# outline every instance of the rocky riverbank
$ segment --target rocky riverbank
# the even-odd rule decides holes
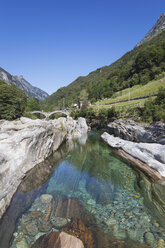
[[[132,120],[129,120],[119,119],[109,123],[107,126],[107,132],[110,134],[114,135],[114,136],[122,138],[122,139],[136,142],[153,143],[158,143],[164,145],[165,145],[165,123],[160,122],[153,124],[148,125],[146,124],[138,124]]]
[[[156,180],[165,180],[165,124],[161,123],[149,126],[145,125],[139,125],[134,122],[130,120],[117,120],[108,124],[107,129],[108,133],[105,132],[102,136],[105,142],[107,142],[111,147],[116,148],[116,153],[138,167],[150,176]]]
[[[76,138],[80,138],[83,134],[87,133],[88,128],[86,122],[84,118],[80,118],[76,121],[69,117],[67,118],[61,118],[53,120],[48,121],[44,120],[33,120],[26,118],[20,118],[20,120],[13,121],[9,121],[1,120],[0,123],[0,191],[0,219],[4,213],[9,205],[13,195],[16,191],[20,183],[24,177],[27,171],[34,167],[37,164],[43,161],[59,148],[60,145],[67,139]]]

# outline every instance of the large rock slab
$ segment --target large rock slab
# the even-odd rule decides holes
[[[164,144],[165,146],[165,124],[160,122],[152,125],[140,124],[138,124],[131,120],[126,120],[120,119],[113,122],[112,122],[107,125],[107,129],[108,133],[126,140],[137,142],[152,143],[157,143]]]
[[[84,248],[84,246],[81,240],[75,237],[64,232],[53,232],[49,234],[41,236],[35,243],[35,244],[30,247],[32,248],[67,248]]]
[[[33,120],[26,118],[20,118],[20,120],[12,121],[7,121],[1,120],[0,123],[0,219],[9,205],[10,201],[18,186],[24,177],[26,172],[44,160],[57,150],[64,140],[74,138],[79,138],[88,131],[88,127],[84,118],[79,118],[77,121],[72,119],[71,117],[61,118],[53,120]]]
[[[144,171],[154,178],[164,180],[165,178],[165,145],[158,144],[154,143],[138,143],[124,140],[120,138],[116,137],[113,136],[105,132],[104,132],[101,137],[102,137],[104,141],[108,143],[111,147],[115,148],[118,150],[118,154],[139,167]]]

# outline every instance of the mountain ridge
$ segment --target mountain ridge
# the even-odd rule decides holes
[[[156,23],[149,31],[145,36],[136,46],[137,47],[143,44],[151,39],[161,31],[165,30],[165,13],[162,13],[160,17],[158,19]]]
[[[1,80],[8,84],[13,84],[17,87],[21,89],[25,92],[28,97],[32,98],[36,98],[40,101],[42,101],[46,99],[49,95],[44,91],[36,87],[31,85],[22,75],[16,76],[11,75],[11,74],[2,68],[0,66],[0,80]]]

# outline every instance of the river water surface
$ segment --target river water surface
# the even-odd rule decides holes
[[[30,171],[15,195],[9,208],[0,223],[0,248],[28,248],[42,235],[54,231],[63,230],[71,234],[75,234],[84,241],[85,246],[90,248],[95,247],[101,248],[116,247],[165,247],[165,230],[164,226],[165,222],[164,211],[164,186],[153,182],[149,179],[141,172],[133,169],[130,165],[122,161],[114,155],[114,151],[102,141],[98,132],[89,132],[87,140],[70,142],[62,146],[60,150],[53,156]],[[44,203],[41,200],[40,196],[44,194],[48,194],[52,196],[52,200]],[[61,217],[63,221],[68,223],[53,223],[55,217]]]

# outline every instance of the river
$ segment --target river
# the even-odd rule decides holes
[[[113,150],[108,147],[100,138],[101,132],[89,132],[87,140],[80,143],[76,141],[63,144],[57,152],[43,163],[37,166],[29,172],[13,198],[12,202],[6,213],[0,223],[0,248],[24,248],[31,247],[32,243],[42,235],[51,231],[63,230],[73,235],[76,229],[77,234],[84,242],[86,247],[108,248],[112,247],[164,247],[165,233],[164,225],[165,221],[163,205],[164,205],[164,186],[154,182],[141,172],[134,169],[128,164],[116,157]],[[59,226],[53,223],[52,216],[60,217],[68,224]],[[40,196],[44,194],[48,194],[52,196],[51,202],[42,202]]]

